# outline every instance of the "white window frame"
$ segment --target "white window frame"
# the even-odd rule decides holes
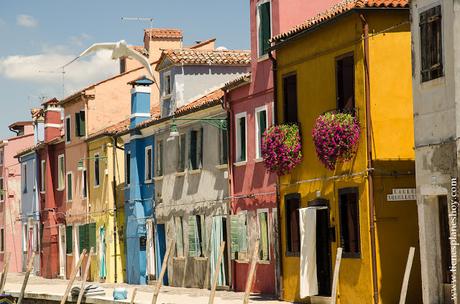
[[[94,157],[93,161],[94,171],[94,179],[93,188],[97,188],[100,187],[101,183],[101,160],[100,155],[99,153],[95,153],[93,157]],[[99,164],[98,168],[98,172],[96,172],[96,161],[97,159]],[[99,176],[99,180],[95,177],[98,175]],[[98,180],[98,184],[96,183]]]
[[[81,198],[83,199],[87,199],[88,195],[88,180],[87,169],[85,168],[84,167],[81,171]],[[85,180],[85,174],[86,176],[86,183]],[[86,193],[85,193],[84,189],[85,190],[86,188]]]
[[[170,98],[172,94],[173,88],[171,73],[171,71],[169,70],[167,71],[165,71],[163,75],[163,92],[162,97],[165,98]],[[167,87],[166,82],[166,78],[169,77],[169,92],[168,94],[166,89]]]
[[[147,183],[151,183],[154,176],[153,167],[154,158],[152,145],[150,145],[145,147],[144,162],[144,181]],[[150,151],[151,155],[150,163],[148,163],[148,159],[147,154],[148,156],[148,151]],[[148,168],[150,171],[150,178],[148,178],[147,171]]]
[[[40,189],[41,193],[45,193],[46,189],[45,185],[46,167],[46,162],[45,160],[41,160],[40,164]]]
[[[65,116],[64,124],[65,142],[67,144],[71,143],[72,135],[72,124],[71,122],[72,120],[70,115],[66,115],[68,116]],[[67,134],[67,125],[69,125],[69,134]]]
[[[235,152],[236,159],[236,163],[246,163],[247,161],[247,153],[248,149],[247,140],[248,138],[247,133],[248,125],[247,114],[246,112],[242,112],[235,115],[235,124],[236,142],[235,146],[236,150]],[[240,156],[241,150],[240,126],[239,121],[241,118],[245,118],[245,147],[245,155],[244,160],[241,160],[242,156],[241,154]]]
[[[65,162],[65,158],[64,154],[60,154],[59,156],[58,154],[58,186],[57,191],[62,191],[65,189],[66,181]],[[62,170],[63,176],[64,181],[63,179],[61,186],[60,184],[61,180],[60,179],[60,174]],[[61,167],[61,159],[63,160],[62,163],[64,167]]]
[[[259,220],[260,213],[267,213],[267,229],[268,247],[268,260],[260,260],[259,258],[259,261],[266,262],[270,262],[271,260],[271,248],[272,240],[270,230],[271,232],[271,230],[270,211],[268,208],[264,208],[260,209],[257,209],[257,227],[258,237],[260,241],[261,232],[260,229],[260,218]]]
[[[269,58],[268,53],[266,54],[261,55],[260,52],[260,20],[259,7],[263,4],[269,2],[270,2],[270,28],[271,36],[273,36],[273,15],[272,10],[273,12],[272,1],[270,0],[261,0],[257,2],[256,7],[256,34],[257,54],[257,58],[260,60],[264,60]]]
[[[5,200],[5,191],[4,178],[2,177],[0,177],[0,202],[4,202]]]
[[[266,130],[268,127],[268,109],[266,105],[262,106],[255,109],[255,127],[256,132],[255,136],[256,152],[256,160],[262,160],[261,143],[260,132],[259,121],[260,119],[259,114],[264,111],[265,111],[266,115]]]
[[[66,201],[68,202],[72,202],[73,200],[73,192],[72,190],[74,184],[73,173],[72,171],[68,171],[66,174]],[[70,175],[71,177],[71,185],[72,187],[69,187],[68,182],[69,181],[68,176]],[[69,192],[71,196],[71,199],[69,199]]]

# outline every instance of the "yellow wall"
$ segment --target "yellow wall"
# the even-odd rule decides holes
[[[336,242],[332,244],[332,261],[334,261],[340,233],[338,202],[338,189],[349,187],[359,187],[359,201],[361,248],[361,259],[343,258],[341,267],[339,287],[340,303],[367,304],[372,303],[372,275],[369,224],[369,200],[366,170],[367,163],[365,125],[365,96],[363,54],[363,44],[360,40],[362,26],[358,14],[353,14],[337,19],[333,22],[294,41],[286,44],[277,51],[278,69],[278,110],[280,121],[282,121],[282,77],[290,73],[297,73],[298,115],[301,128],[303,161],[292,173],[280,178],[280,202],[284,299],[290,301],[299,300],[299,257],[286,257],[286,229],[284,195],[292,193],[301,193],[301,207],[306,207],[308,202],[316,198],[319,190],[322,198],[330,201],[330,225],[336,228]],[[413,168],[413,138],[409,24],[395,31],[373,37],[370,41],[371,94],[375,159],[386,161],[375,163],[382,166],[382,173],[394,170],[406,173]],[[381,291],[382,303],[396,303],[394,294],[399,293],[405,262],[410,245],[417,245],[417,215],[415,202],[386,202],[386,194],[391,193],[391,188],[415,187],[415,177],[411,175],[402,177],[376,177],[374,181],[376,188],[374,197],[377,205],[377,242],[383,253],[389,254],[378,263],[385,266],[385,272],[378,271],[380,285],[385,284]],[[335,61],[337,57],[353,52],[355,61],[355,102],[362,131],[357,155],[352,161],[338,165],[334,172],[327,170],[317,158],[311,134],[315,119],[323,113],[336,108],[336,90]],[[408,12],[366,13],[372,34],[408,18]],[[355,172],[356,177],[296,183],[300,181],[341,175]],[[410,296],[412,300],[419,296],[411,284]],[[420,288],[414,275],[414,286]],[[409,164],[398,159],[410,159]],[[416,264],[413,273],[420,270]],[[388,263],[392,257],[395,264]]]
[[[103,137],[89,142],[89,155],[91,158],[89,161],[88,171],[89,175],[88,184],[90,208],[90,221],[96,223],[96,238],[97,242],[96,247],[97,255],[93,257],[91,265],[91,274],[95,281],[99,281],[99,227],[105,226],[106,252],[106,265],[107,273],[106,282],[115,282],[115,263],[117,263],[117,282],[124,282],[125,272],[125,256],[123,238],[119,233],[123,231],[124,219],[123,197],[124,179],[124,151],[117,149],[116,155],[116,166],[115,171],[117,186],[117,223],[118,227],[117,236],[117,258],[114,260],[114,217],[113,180],[113,147],[112,138],[108,137]],[[97,153],[102,157],[108,157],[100,159],[100,185],[95,187],[94,164],[94,158]],[[119,140],[118,146],[122,146]]]

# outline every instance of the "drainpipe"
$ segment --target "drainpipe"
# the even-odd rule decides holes
[[[116,151],[118,147],[117,144],[117,137],[115,136],[113,137],[112,138],[113,142],[112,151],[113,155],[112,156],[113,160],[112,169],[112,182],[114,206],[114,212],[113,223],[114,227],[113,232],[114,242],[114,280],[116,284],[117,282],[117,210],[116,177]]]
[[[281,225],[280,202],[280,183],[279,176],[277,176],[276,193],[277,220],[278,240],[278,250],[279,254],[277,263],[276,267],[278,268],[279,276],[279,287],[278,294],[279,300],[283,298],[284,291],[283,280],[282,247],[281,240]],[[273,55],[273,50],[269,50],[268,54],[272,64],[273,91],[273,109],[274,121],[275,125],[279,123],[278,120],[279,120],[277,108],[278,108],[278,84],[277,75],[278,67],[276,59]]]
[[[370,86],[369,63],[369,26],[364,14],[359,14],[362,22],[362,29],[364,37],[364,61],[365,83],[366,118],[367,155],[368,182],[369,200],[369,210],[370,232],[371,249],[372,259],[372,274],[374,298],[374,303],[378,304],[379,302],[378,280],[377,271],[376,244],[375,229],[375,210],[374,197],[373,180],[372,147],[372,124],[370,106]]]

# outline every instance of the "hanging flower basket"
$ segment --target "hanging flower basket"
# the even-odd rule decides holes
[[[358,119],[350,113],[338,113],[328,112],[318,117],[315,123],[312,134],[318,158],[329,170],[334,170],[338,161],[347,161],[352,159],[356,153],[359,141],[360,131],[360,127]]]
[[[293,124],[285,124],[283,125],[273,126],[266,130],[264,134],[261,149],[262,154],[266,168],[271,172],[278,174],[280,176],[291,172],[302,160],[300,135],[298,126]]]

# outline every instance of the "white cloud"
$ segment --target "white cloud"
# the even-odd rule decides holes
[[[17,15],[16,20],[17,25],[24,27],[31,28],[37,27],[38,25],[38,21],[32,16],[24,14],[19,14],[21,15]]]
[[[24,82],[25,83],[38,84],[44,88],[49,88],[54,87],[60,90],[62,83],[62,70],[60,67],[74,59],[76,56],[58,52],[60,48],[55,48],[49,47],[47,51],[40,54],[28,56],[16,55],[4,57],[0,57],[0,76],[10,79]],[[65,68],[65,79],[66,95],[83,88],[94,82],[102,80],[118,73],[118,62],[111,59],[111,51],[101,51],[87,58],[80,59]],[[56,52],[52,52],[53,48]]]
[[[82,34],[75,36],[71,36],[69,40],[71,44],[72,44],[79,47],[83,46],[84,42],[91,38],[91,36],[85,33],[82,33]]]

